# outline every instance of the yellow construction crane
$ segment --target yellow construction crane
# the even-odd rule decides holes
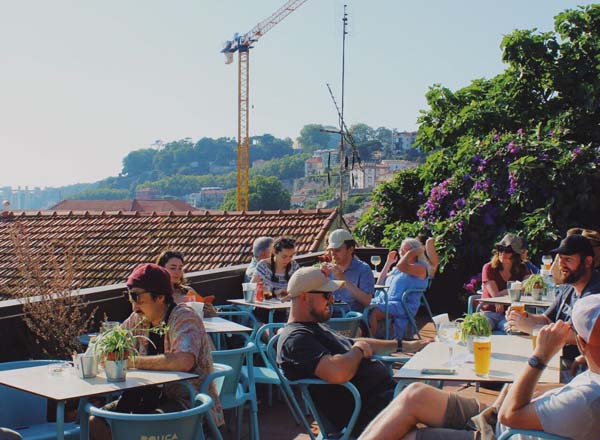
[[[262,21],[244,35],[235,34],[232,40],[226,42],[224,48],[220,51],[226,55],[226,64],[231,64],[233,60],[233,53],[238,52],[239,56],[238,73],[238,136],[237,159],[237,210],[248,210],[248,185],[249,163],[249,52],[255,42],[291,13],[297,9],[308,0],[289,0],[268,18]]]

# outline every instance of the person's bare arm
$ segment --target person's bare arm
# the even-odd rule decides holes
[[[373,354],[370,344],[365,341],[357,340],[349,351],[344,354],[330,355],[323,356],[320,360],[315,370],[315,375],[319,378],[333,384],[339,384],[351,380],[354,376],[363,358],[371,358]]]
[[[364,291],[352,282],[348,281],[346,276],[343,271],[339,265],[334,265],[331,269],[334,275],[335,279],[346,281],[344,286],[351,294],[362,306],[366,307],[370,305],[372,299],[372,295]]]
[[[195,358],[192,353],[180,352],[169,353],[147,356],[136,356],[130,364],[130,366],[133,366],[138,369],[153,370],[161,370],[182,371],[186,372],[191,370],[195,364]]]
[[[433,277],[435,274],[439,265],[439,256],[436,249],[435,244],[435,240],[432,236],[426,240],[425,247],[425,252],[430,264],[430,271],[429,276]]]
[[[396,340],[385,340],[370,338],[355,338],[354,341],[362,341],[367,342],[370,346],[372,350],[373,354],[386,355],[396,351],[398,348],[398,344]]]
[[[413,257],[420,255],[424,253],[424,247],[420,247],[418,248],[412,249],[404,254],[400,260],[397,266],[399,270],[410,275],[423,279],[427,278],[427,271],[425,267],[421,265],[413,264],[409,263]]]
[[[528,313],[525,315],[513,310],[509,307],[506,315],[509,325],[512,330],[516,330],[531,334],[533,330],[533,328],[539,325],[546,325],[551,323],[550,319],[542,314],[534,314]]]
[[[531,402],[534,390],[543,370],[526,365],[524,369],[508,392],[499,412],[499,421],[503,424],[512,428],[542,430],[541,423],[535,409],[535,404]],[[538,335],[536,347],[533,354],[539,358],[542,363],[547,364],[563,347],[571,330],[570,325],[560,320],[542,329]]]
[[[388,253],[388,254],[383,268],[377,280],[377,284],[383,285],[392,266],[396,263],[398,259],[398,255],[397,251],[393,250]]]

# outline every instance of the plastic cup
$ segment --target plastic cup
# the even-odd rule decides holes
[[[117,321],[103,321],[101,325],[101,333],[104,333],[109,330],[119,325],[120,323]]]
[[[245,302],[254,302],[255,295],[257,286],[257,283],[242,283],[242,288]]]
[[[491,341],[490,337],[479,336],[474,338],[473,345],[474,358],[475,368],[475,372],[477,376],[484,377],[488,377],[490,372],[491,350]]]
[[[96,357],[93,355],[77,354],[73,359],[76,372],[79,378],[92,378],[97,376],[98,372],[98,363]]]

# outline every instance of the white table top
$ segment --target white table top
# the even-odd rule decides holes
[[[204,325],[208,333],[231,333],[248,332],[252,332],[252,328],[247,327],[243,325],[230,321],[221,317],[204,317],[203,320]]]
[[[397,379],[461,381],[486,382],[490,381],[507,382],[513,382],[526,364],[533,351],[531,336],[501,335],[491,335],[492,354],[489,378],[483,378],[475,375],[473,357],[466,346],[458,345],[454,349],[455,368],[458,374],[450,375],[427,375],[421,374],[421,369],[449,368],[449,352],[448,345],[440,342],[434,342],[426,346],[412,357],[394,376]],[[540,378],[539,383],[560,383],[560,367],[559,362],[560,354],[557,354],[549,363],[547,368],[543,372]]]
[[[533,300],[531,296],[527,295],[522,295],[519,302],[523,303],[527,306],[548,307],[552,305],[554,301],[542,299],[541,301],[537,301]],[[484,298],[477,299],[477,301],[488,303],[493,303],[497,304],[510,305],[511,303],[510,297],[507,295],[498,297]]]
[[[37,395],[56,400],[64,400],[109,393],[136,387],[174,382],[198,377],[198,375],[183,372],[173,371],[128,370],[125,382],[107,382],[103,372],[93,379],[82,379],[77,376],[74,369],[59,376],[48,375],[48,365],[34,367],[17,369],[12,370],[0,371],[0,384],[28,392]]]
[[[289,309],[291,306],[291,301],[282,302],[276,299],[274,300],[265,300],[261,302],[249,302],[243,299],[229,299],[228,302],[241,305],[248,306],[270,310],[277,309]]]

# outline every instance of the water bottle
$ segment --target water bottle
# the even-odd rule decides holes
[[[256,296],[255,300],[258,302],[262,302],[264,298],[263,289],[263,284],[264,283],[260,282],[258,283],[257,284],[256,292]]]

